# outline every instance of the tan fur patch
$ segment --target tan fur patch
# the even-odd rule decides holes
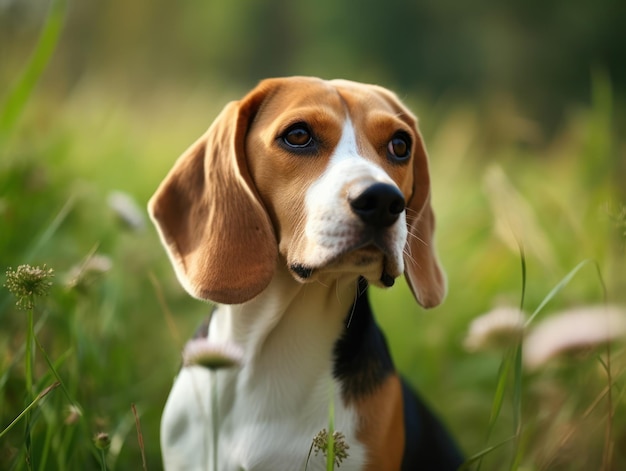
[[[402,387],[399,377],[395,374],[388,377],[375,393],[357,401],[357,407],[361,420],[357,438],[367,447],[369,455],[366,471],[396,471],[400,469],[404,452],[405,442],[404,420],[403,416]]]

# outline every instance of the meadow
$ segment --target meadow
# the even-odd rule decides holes
[[[427,312],[416,306],[404,282],[387,291],[373,290],[374,303],[398,368],[443,418],[470,460],[466,469],[499,470],[617,470],[626,468],[625,339],[588,341],[531,368],[525,362],[525,333],[561,312],[615,306],[623,318],[626,307],[626,142],[615,121],[615,98],[611,81],[601,70],[594,70],[588,106],[573,105],[557,128],[548,134],[535,122],[523,119],[505,95],[476,103],[451,94],[434,99],[409,92],[403,99],[418,114],[430,158],[439,255],[448,275],[448,297],[442,306]],[[189,297],[180,287],[145,211],[147,200],[180,153],[204,131],[226,102],[239,97],[247,90],[237,84],[216,81],[193,87],[177,83],[165,83],[144,92],[101,76],[88,76],[63,97],[22,83],[23,102],[4,101],[0,122],[0,283],[7,286],[10,272],[23,264],[55,270],[48,292],[34,298],[34,309],[18,309],[16,297],[4,286],[0,288],[0,469],[17,470],[161,469],[158,433],[160,413],[181,360],[181,349],[211,307]],[[467,348],[466,340],[472,319],[498,308],[522,309],[531,321],[516,335],[505,337],[493,348]],[[109,436],[104,449],[93,439],[103,433]],[[43,65],[31,71],[35,79],[45,72]]]

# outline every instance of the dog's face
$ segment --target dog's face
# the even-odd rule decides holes
[[[404,271],[403,255],[407,234],[405,206],[413,194],[413,170],[414,148],[420,145],[413,118],[387,93],[375,87],[342,81],[324,82],[292,81],[281,85],[262,105],[248,131],[245,149],[252,180],[270,216],[277,236],[279,249],[294,277],[303,282],[314,280],[321,275],[339,273],[352,273],[363,276],[373,283],[389,285]]]
[[[414,117],[390,91],[374,86],[345,81],[327,81],[302,77],[264,81],[241,101],[229,105],[207,133],[182,156],[150,202],[150,210],[183,285],[195,296],[228,303],[244,302],[260,292],[271,281],[279,252],[296,281],[307,282],[341,274],[363,276],[374,284],[389,286],[404,270],[416,298],[424,306],[438,305],[446,288],[433,248],[434,219],[430,205],[430,187],[426,154]]]

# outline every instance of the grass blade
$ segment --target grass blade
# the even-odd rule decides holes
[[[67,200],[63,206],[29,252],[24,258],[26,262],[31,261],[39,251],[53,236],[67,217],[73,208],[76,200],[76,196],[72,195]]]
[[[521,420],[522,414],[522,379],[523,336],[520,335],[515,350],[513,362],[514,366],[513,373],[513,421],[514,433],[516,437],[515,454],[516,458],[519,454],[520,448],[520,436],[522,428]],[[520,305],[520,312],[523,312],[525,299],[527,274],[526,260],[523,246],[520,242],[519,248],[521,267],[521,273],[522,283]],[[510,469],[512,470],[516,469],[518,459],[515,458]]]
[[[52,0],[42,31],[34,51],[22,74],[9,94],[0,112],[0,144],[7,138],[18,119],[34,89],[39,79],[43,73],[58,43],[62,29],[68,0]]]
[[[335,413],[334,408],[334,391],[333,384],[331,381],[330,390],[329,410],[328,414],[329,428],[328,434],[327,451],[327,456],[326,467],[327,471],[333,471],[334,469],[335,456],[334,451],[335,448],[334,443],[334,417]]]
[[[499,448],[505,445],[516,438],[513,436],[495,445],[490,446],[468,458],[459,468],[458,471],[468,471],[471,465],[476,462],[480,460],[490,453]]]
[[[522,283],[521,292],[520,307],[520,311],[523,311],[525,300],[526,289],[527,271],[525,253],[523,245],[519,242],[519,247],[521,267],[521,279]]]
[[[522,449],[521,445],[522,431],[522,423],[521,419],[522,415],[522,369],[523,345],[521,340],[520,340],[515,350],[514,359],[513,382],[513,423],[515,440],[515,444],[513,456],[513,460],[511,464],[510,471],[515,471],[519,467],[519,463],[522,457]]]
[[[525,327],[528,327],[534,319],[548,303],[550,301],[571,281],[581,268],[590,263],[597,263],[591,259],[585,259],[577,265],[553,288],[543,300],[526,322]]]
[[[60,384],[59,382],[55,382],[39,393],[31,403],[0,433],[0,439],[17,423],[27,414],[29,413],[32,408],[36,406],[41,399],[42,399],[53,390],[57,388]]]
[[[494,429],[496,423],[501,411],[504,400],[504,396],[506,388],[506,384],[511,363],[511,355],[509,350],[503,358],[498,371],[498,380],[492,404],[487,433],[486,442],[488,443]],[[476,455],[476,459],[472,461],[478,461],[477,470],[480,470],[482,463],[482,457],[495,448],[491,447],[486,449],[487,451],[483,454]]]
[[[488,433],[488,438],[492,432],[501,410],[504,398],[506,388],[506,384],[511,363],[511,356],[508,352],[503,359],[498,372],[498,380],[495,392],[490,415]]]
[[[518,435],[521,427],[522,392],[522,359],[523,347],[521,341],[515,350],[514,359],[514,380],[513,395],[514,429]]]
[[[136,407],[134,403],[132,403],[131,408],[135,419],[136,429],[138,437],[139,446],[141,451],[142,463],[142,467],[143,471],[147,471],[147,464],[145,454],[143,435],[141,430],[141,426],[139,416]]]
[[[34,335],[35,342],[43,356],[48,366],[55,377],[57,381],[58,385],[60,385],[63,392],[66,397],[71,404],[76,407],[82,417],[83,411],[79,404],[72,398],[70,394],[53,364],[43,347],[36,336]]]

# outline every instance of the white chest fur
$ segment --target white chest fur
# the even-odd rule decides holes
[[[349,456],[341,464],[341,470],[361,470],[365,461],[365,451],[356,438],[357,417],[353,409],[344,405],[340,396],[340,386],[332,379],[332,352],[334,344],[344,327],[344,318],[353,300],[356,283],[353,279],[335,280],[331,287],[318,283],[300,285],[285,271],[274,278],[270,287],[258,297],[244,305],[219,307],[212,318],[209,341],[235,343],[244,349],[243,367],[235,370],[221,370],[213,377],[207,369],[196,366],[183,368],[176,379],[162,418],[161,437],[165,466],[169,470],[210,470],[212,459],[211,381],[217,376],[219,435],[219,471],[260,470],[304,470],[314,436],[328,425],[330,399],[334,401],[335,429],[345,434]],[[325,459],[322,454],[311,453],[308,470],[325,470]]]

